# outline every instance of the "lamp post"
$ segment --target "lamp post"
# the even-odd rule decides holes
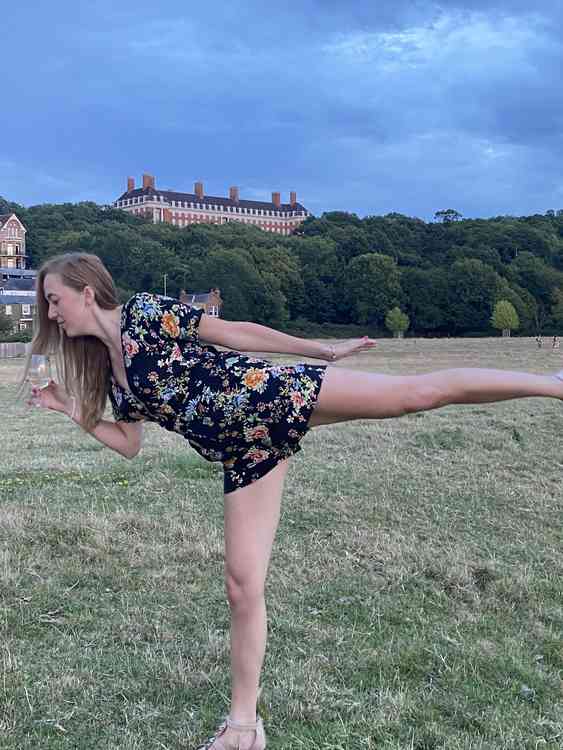
[[[167,294],[167,289],[166,285],[167,281],[167,274],[164,274],[163,278],[164,282],[164,296],[168,295]]]

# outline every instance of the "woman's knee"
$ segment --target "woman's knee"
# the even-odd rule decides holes
[[[225,582],[227,598],[230,608],[239,610],[250,609],[263,601],[264,597],[264,581],[254,575],[237,575],[227,570],[225,576]]]
[[[412,388],[409,388],[404,401],[404,409],[405,413],[414,413],[434,409],[446,405],[447,401],[446,395],[442,389],[433,384],[425,383],[422,375],[420,381],[413,383]]]

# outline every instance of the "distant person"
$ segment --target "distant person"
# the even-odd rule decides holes
[[[559,349],[560,345],[559,340],[560,339],[556,336],[553,337],[552,345],[552,349]]]
[[[542,338],[541,336],[537,336],[536,339],[537,346],[538,348],[542,348],[543,343]]]
[[[265,582],[280,511],[282,491],[289,461],[309,429],[346,420],[391,418],[453,404],[473,404],[536,396],[563,399],[563,373],[544,375],[488,369],[452,369],[419,375],[382,375],[330,366],[351,355],[373,349],[375,341],[367,337],[331,344],[294,337],[254,323],[224,321],[168,297],[147,293],[136,293],[121,307],[111,275],[95,255],[72,253],[50,259],[40,268],[37,278],[38,331],[31,346],[34,354],[63,352],[63,383],[49,382],[44,389],[33,388],[33,399],[40,406],[66,414],[99,441],[129,459],[140,451],[143,421],[154,422],[185,437],[205,459],[221,462],[224,470],[225,540],[225,578],[231,617],[231,666],[232,688],[229,717],[202,747],[208,750],[263,750],[266,742],[262,722],[256,712],[258,689],[266,642]],[[242,351],[275,352],[327,360],[330,365],[280,365],[247,357]],[[102,418],[109,396],[115,421]]]

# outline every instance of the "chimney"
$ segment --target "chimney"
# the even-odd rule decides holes
[[[133,177],[128,177],[127,180],[127,192],[132,192],[135,188],[135,181]]]
[[[297,196],[295,191],[291,191],[293,192],[290,192],[290,202],[291,206],[295,206],[297,202]]]
[[[239,189],[240,188],[232,186],[234,187],[230,187],[229,196],[231,201],[238,203],[239,201]]]
[[[149,174],[145,173],[143,175],[143,189],[147,188],[151,188],[155,189],[155,177]]]
[[[197,197],[199,200],[203,200],[204,194],[204,187],[202,182],[196,182],[194,185],[194,192]]]
[[[279,209],[281,205],[281,196],[279,192],[273,192],[272,195],[272,203]]]

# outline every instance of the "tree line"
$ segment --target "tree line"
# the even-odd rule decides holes
[[[75,250],[96,253],[112,271],[123,300],[136,290],[163,292],[165,274],[168,294],[178,295],[181,289],[201,292],[219,286],[224,302],[223,316],[228,319],[245,319],[282,328],[345,325],[364,325],[374,331],[383,330],[388,313],[396,308],[409,319],[410,331],[420,335],[492,335],[492,312],[499,301],[509,302],[517,313],[520,334],[556,333],[563,322],[563,212],[548,211],[545,215],[521,217],[501,216],[489,219],[462,219],[428,222],[396,213],[362,218],[346,212],[332,212],[307,219],[294,236],[283,237],[235,222],[222,225],[192,225],[182,229],[168,224],[154,224],[113,208],[90,203],[23,206],[0,199],[0,213],[16,212],[28,230],[27,245],[34,269],[52,255]]]

